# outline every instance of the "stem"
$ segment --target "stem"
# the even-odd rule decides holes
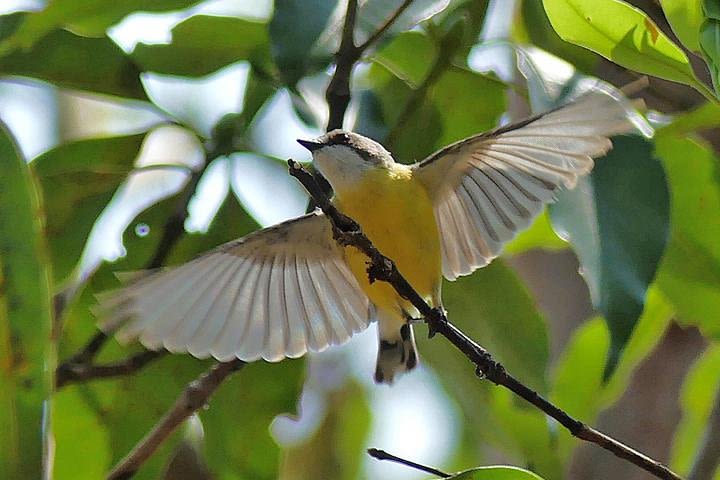
[[[445,337],[475,365],[478,376],[508,389],[556,420],[574,436],[583,440],[593,443],[638,466],[659,478],[666,480],[681,480],[681,478],[661,463],[598,431],[575,419],[509,374],[501,364],[494,360],[490,353],[467,336],[450,322],[441,308],[432,308],[426,302],[400,273],[392,260],[385,256],[374,246],[355,221],[338,211],[321,190],[312,175],[294,160],[288,160],[290,174],[300,181],[326,215],[333,226],[334,237],[341,246],[353,246],[365,254],[369,259],[368,275],[371,283],[377,280],[389,283],[399,295],[411,302],[419,311],[428,325],[431,337],[438,333]]]
[[[449,478],[451,475],[434,468],[404,459],[388,453],[383,450],[371,448],[366,451],[370,456],[379,460],[386,460],[394,462],[443,478]]]
[[[240,360],[235,360],[229,362],[217,363],[206,372],[189,384],[178,398],[173,406],[142,440],[135,446],[131,452],[116,465],[106,478],[109,480],[124,480],[133,477],[139,468],[176,429],[186,419],[205,405],[210,397],[228,376],[244,367],[246,363]]]

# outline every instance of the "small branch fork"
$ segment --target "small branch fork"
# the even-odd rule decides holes
[[[593,443],[634,464],[661,479],[668,480],[682,480],[679,476],[661,463],[647,456],[575,419],[509,374],[501,364],[494,360],[491,354],[449,322],[442,308],[431,308],[401,274],[392,260],[382,254],[361,230],[355,221],[338,211],[322,191],[312,175],[293,159],[288,160],[290,174],[299,180],[332,223],[335,240],[341,245],[355,247],[369,257],[368,274],[371,282],[376,280],[388,282],[399,295],[411,302],[419,311],[428,325],[430,338],[439,333],[445,337],[475,365],[478,376],[489,380],[508,389],[538,408],[561,424],[575,437]]]
[[[354,39],[354,34],[357,16],[358,4],[357,0],[349,0],[342,32],[341,42],[336,57],[336,68],[326,91],[326,99],[329,109],[329,117],[326,131],[342,128],[345,114],[350,101],[350,81],[353,68],[366,50],[380,39],[411,4],[413,0],[405,0],[391,16],[362,44],[356,45]]]

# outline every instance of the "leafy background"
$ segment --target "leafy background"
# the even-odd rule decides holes
[[[167,356],[130,376],[53,388],[54,365],[76,353],[95,332],[94,294],[116,285],[114,272],[144,268],[173,228],[183,236],[165,255],[164,264],[180,263],[222,242],[303,212],[308,198],[286,173],[284,158],[309,159],[293,139],[321,134],[328,116],[324,98],[345,6],[333,0],[172,0],[111,2],[106,0],[14,0],[0,5],[0,352],[0,478],[38,478],[51,456],[55,478],[99,479],[147,432],[187,384],[211,363],[184,356]],[[509,1],[416,0],[354,71],[347,127],[381,140],[404,162],[419,159],[446,143],[553,106],[570,93],[600,79],[620,87],[646,73],[651,84],[636,95],[645,99],[656,135],[616,138],[615,148],[576,191],[567,192],[492,265],[443,288],[450,318],[503,362],[511,372],[579,419],[594,424],[687,475],[693,470],[720,387],[720,207],[718,73],[720,57],[720,11],[714,1],[527,0]],[[181,429],[138,473],[136,478],[349,478],[428,478],[417,471],[367,458],[365,448],[375,447],[449,471],[503,464],[528,469],[483,468],[465,472],[457,478],[562,478],[648,478],[634,467],[579,441],[507,392],[477,380],[467,362],[441,340],[421,340],[422,368],[390,389],[372,384],[375,334],[370,330],[345,346],[300,360],[252,364],[224,384],[204,409]],[[359,9],[356,42],[364,41],[402,2],[366,0]],[[99,362],[118,360],[140,349],[111,342],[101,351]]]

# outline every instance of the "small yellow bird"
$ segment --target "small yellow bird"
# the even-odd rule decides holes
[[[612,146],[608,137],[633,130],[633,116],[629,102],[613,91],[598,87],[559,109],[453,143],[413,166],[397,163],[381,144],[355,133],[336,130],[311,141],[298,141],[312,152],[314,165],[331,183],[337,208],[356,220],[381,252],[395,261],[399,270],[432,306],[441,306],[441,276],[453,280],[487,264],[500,253],[502,246],[530,224],[560,188],[573,188],[579,176],[589,173],[593,166],[593,158],[604,155]],[[226,361],[237,358],[250,362],[261,358],[273,362],[344,343],[355,333],[363,330],[373,321],[378,321],[379,345],[375,381],[392,383],[396,375],[417,366],[418,358],[410,319],[419,313],[385,282],[368,283],[366,257],[353,247],[339,247],[333,239],[330,222],[318,211],[259,231],[223,245],[179,267],[154,272],[100,298],[100,311],[106,320],[101,327],[107,332],[116,331],[121,342],[137,338],[149,349],[163,349]]]

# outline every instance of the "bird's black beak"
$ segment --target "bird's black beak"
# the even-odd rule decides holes
[[[312,152],[324,146],[323,145],[323,144],[319,142],[313,140],[309,140],[297,139],[297,142],[311,152]]]

